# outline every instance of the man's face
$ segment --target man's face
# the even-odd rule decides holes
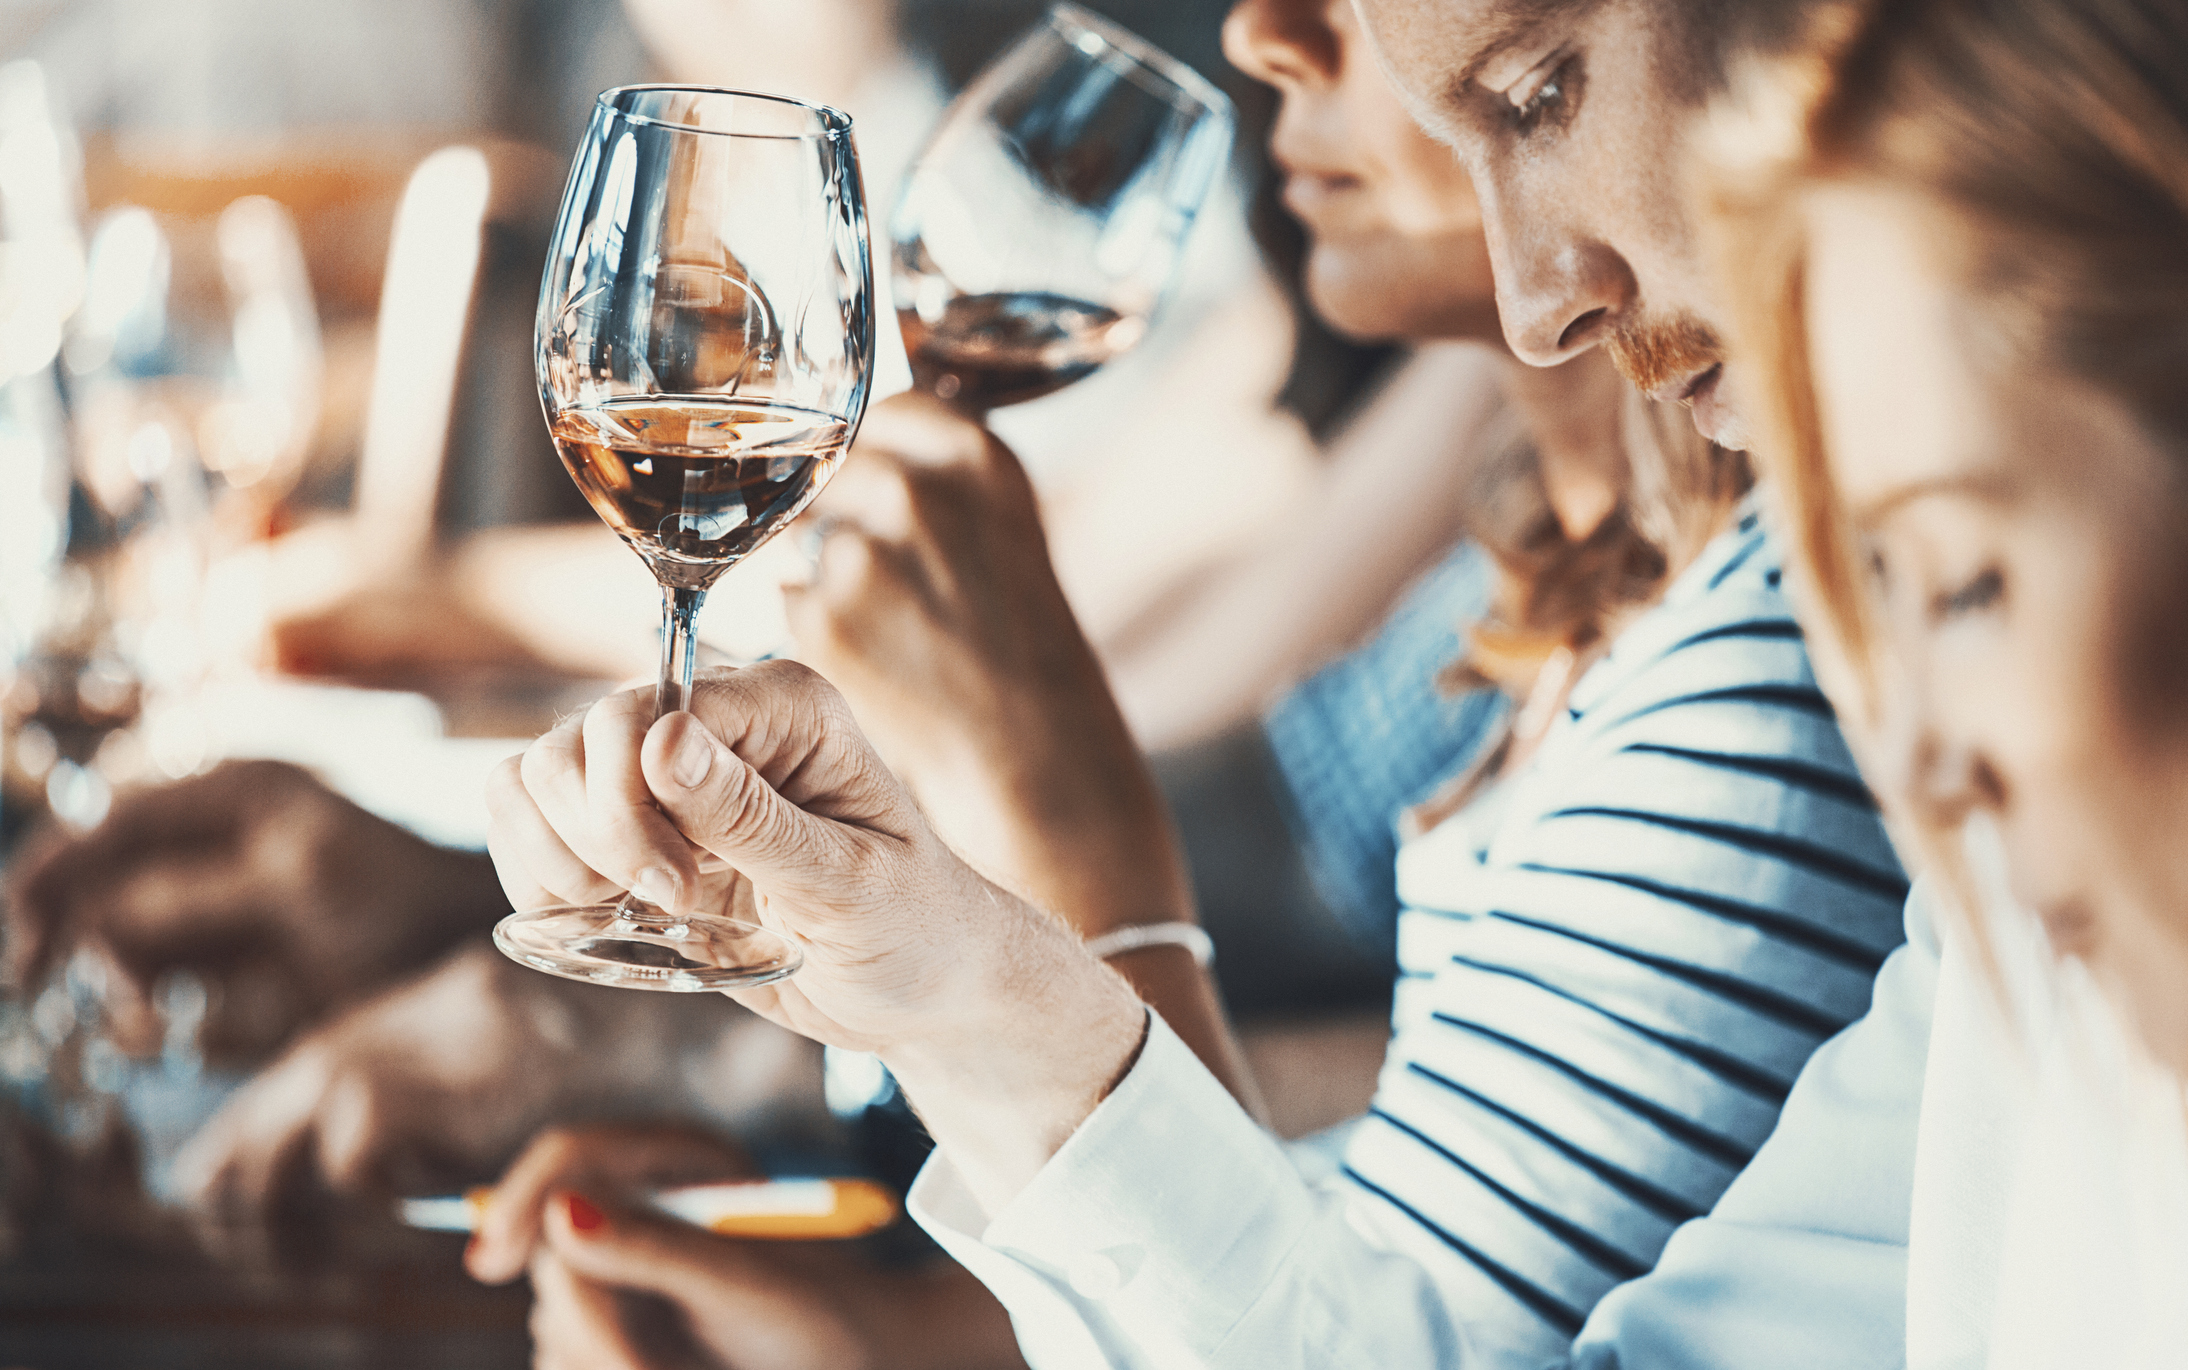
[[[1401,97],[1424,127],[1455,150],[1479,194],[1505,335],[1515,354],[1532,364],[1554,365],[1598,344],[1607,347],[1623,375],[1653,398],[1688,402],[1701,432],[1730,447],[1745,447],[1745,429],[1731,408],[1705,271],[1685,209],[1681,172],[1686,127],[1705,97],[1712,63],[1705,36],[1687,31],[1677,2],[1624,0],[1353,0]]]

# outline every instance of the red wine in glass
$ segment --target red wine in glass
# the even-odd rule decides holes
[[[1190,68],[1110,21],[1071,4],[1059,4],[974,79],[949,109],[909,174],[893,214],[894,295],[916,385],[970,414],[1031,400],[1075,383],[1137,344],[1173,275],[1185,236],[1225,164],[1235,120],[1230,101]]]
[[[932,326],[914,309],[899,310],[899,318],[916,386],[974,413],[1036,399],[1068,386],[1133,347],[1145,329],[1142,321],[1103,306],[1047,292],[1025,291],[982,295],[962,295],[950,300]]]

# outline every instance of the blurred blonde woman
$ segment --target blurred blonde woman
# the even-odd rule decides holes
[[[2188,1362],[2188,1156],[2181,1085],[2188,1070],[2188,485],[2188,10],[2152,0],[1898,0],[1819,10],[1808,56],[1760,70],[1715,132],[1713,185],[1722,271],[1750,375],[1765,467],[1776,479],[1821,668],[1896,830],[1951,893],[1914,1168],[1908,1256],[1907,1364],[2173,1366]]]

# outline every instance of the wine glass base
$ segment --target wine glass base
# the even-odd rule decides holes
[[[802,952],[784,936],[756,925],[720,916],[676,918],[646,904],[631,903],[548,907],[512,913],[497,924],[492,936],[497,947],[513,960],[549,974],[594,983],[667,992],[702,992],[754,987],[790,976],[802,965]]]

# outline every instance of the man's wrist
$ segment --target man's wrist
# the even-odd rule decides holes
[[[1037,910],[1021,906],[1021,913],[1006,936],[998,937],[986,967],[962,992],[970,1011],[955,1014],[945,1030],[881,1053],[941,1146],[950,1151],[983,1203],[998,1207],[1030,1180],[1129,1071],[1144,1041],[1148,1011],[1126,982],[1077,946],[1069,931]]]

